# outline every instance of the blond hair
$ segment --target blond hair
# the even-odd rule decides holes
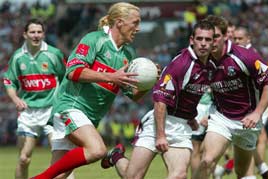
[[[116,19],[120,18],[124,18],[128,17],[130,10],[135,10],[139,12],[141,10],[138,7],[132,4],[123,2],[118,2],[120,3],[116,3],[109,8],[107,15],[106,15],[99,20],[99,23],[98,28],[102,28],[103,26],[107,26],[112,27],[114,24],[116,20]]]

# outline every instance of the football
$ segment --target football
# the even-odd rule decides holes
[[[158,74],[158,70],[155,64],[149,59],[144,57],[140,57],[131,61],[128,68],[128,72],[133,72],[138,74],[138,76],[132,77],[140,81],[135,85],[137,86],[139,91],[142,91],[151,89],[153,87],[157,80]]]

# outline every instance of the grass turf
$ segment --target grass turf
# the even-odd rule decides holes
[[[114,168],[105,169],[105,170],[100,167],[100,162],[98,162],[85,166],[77,168],[75,172],[76,179],[119,179],[119,178]],[[18,154],[17,155],[18,149],[15,147],[0,147],[0,179],[14,179],[14,172]],[[37,147],[34,152],[29,172],[29,177],[39,173],[47,167],[49,163],[51,156],[50,152],[48,148],[43,148]],[[153,161],[146,175],[145,179],[161,179],[165,178],[166,174],[166,170],[160,156],[157,156]],[[225,179],[234,179],[237,177],[233,174],[222,177]],[[130,157],[131,147],[128,147],[127,150],[126,155]],[[188,177],[190,179],[190,173]]]

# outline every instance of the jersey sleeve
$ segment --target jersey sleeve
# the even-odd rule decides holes
[[[268,68],[267,64],[259,54],[253,50],[247,50],[244,56],[246,57],[246,61],[245,59],[244,62],[246,65],[249,71],[249,72],[258,88],[262,88],[264,85],[268,85]]]
[[[11,88],[12,88],[16,90],[20,89],[19,88],[18,76],[19,71],[17,70],[19,70],[15,60],[14,55],[13,55],[9,61],[6,72],[4,72],[3,77],[3,82],[4,86],[6,89]]]
[[[182,86],[184,78],[186,72],[186,68],[188,68],[188,64],[185,59],[177,58],[179,59],[174,59],[163,71],[159,80],[154,87],[153,92],[153,100],[156,102],[162,102],[169,106],[174,107],[175,107],[178,95],[182,89]]]
[[[96,56],[96,41],[93,35],[91,34],[87,34],[89,35],[84,36],[78,44],[71,53],[68,59],[67,66],[67,70],[66,68],[67,74],[79,67],[90,67],[94,61]]]

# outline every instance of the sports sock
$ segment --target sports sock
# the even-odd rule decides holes
[[[268,171],[268,167],[266,163],[264,162],[257,166],[258,169],[260,174],[262,174]]]
[[[113,165],[115,165],[119,159],[120,160],[122,158],[124,158],[124,154],[119,152],[115,152],[112,156],[111,158],[112,162]]]
[[[60,174],[78,167],[83,165],[87,164],[87,162],[85,158],[83,149],[82,147],[78,147],[68,152],[60,159],[49,167],[47,170],[33,178],[36,179],[51,179],[59,175]]]

